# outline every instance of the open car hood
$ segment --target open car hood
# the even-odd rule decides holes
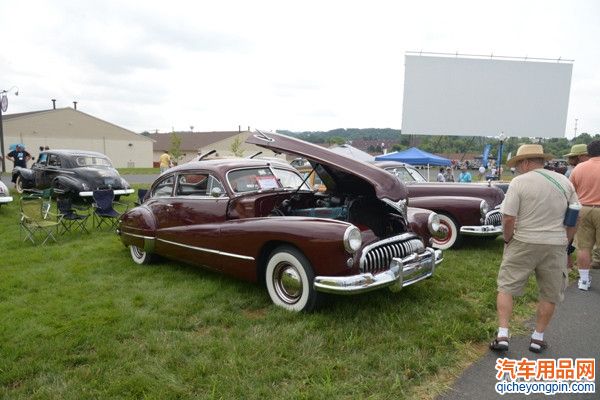
[[[367,195],[375,196],[380,199],[388,199],[395,202],[406,199],[408,193],[405,185],[394,176],[383,170],[372,165],[343,156],[323,147],[290,137],[273,133],[266,133],[256,132],[247,138],[246,143],[256,145],[276,152],[296,155],[308,159],[329,190],[348,194]]]

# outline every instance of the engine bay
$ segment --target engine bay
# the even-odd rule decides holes
[[[380,200],[371,196],[343,196],[317,192],[313,193],[295,193],[275,205],[269,213],[270,216],[298,216],[324,218],[329,218],[349,222],[357,226],[362,230],[370,228],[379,238],[387,238],[407,231],[407,223],[402,215]]]

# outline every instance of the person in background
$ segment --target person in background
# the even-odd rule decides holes
[[[167,170],[171,165],[171,158],[169,154],[168,150],[164,150],[164,153],[160,156],[159,161],[160,165],[160,172],[161,174]]]
[[[437,182],[445,182],[444,171],[444,169],[442,168],[440,168],[438,173],[437,176]]]
[[[582,162],[587,161],[589,158],[587,146],[586,144],[576,144],[571,147],[570,153],[564,155],[569,165],[565,173],[565,177],[570,177],[570,175],[575,166]]]
[[[461,167],[461,173],[459,174],[458,181],[464,183],[469,183],[473,180],[472,179],[470,172],[469,173],[466,165],[465,165]]]
[[[578,289],[586,291],[591,287],[591,279],[588,272],[592,262],[591,252],[594,247],[600,247],[600,178],[600,140],[594,140],[587,147],[587,151],[590,159],[580,163],[574,168],[569,178],[576,190],[582,206],[579,216],[576,240],[577,254],[577,264],[579,271],[579,276]]]
[[[569,165],[565,173],[565,177],[569,177],[573,169],[579,164],[585,161],[589,160],[588,150],[586,144],[577,144],[572,146],[569,153],[562,156],[566,158]],[[595,247],[592,253],[592,258],[591,267],[596,269],[600,269],[600,248]],[[568,267],[572,269],[573,265],[572,259],[573,258],[569,257],[568,262],[569,262]],[[577,247],[576,239],[573,245],[576,249]]]
[[[46,145],[44,148],[45,152],[46,151],[50,149],[49,146]]]
[[[17,145],[15,150],[12,151],[7,154],[7,158],[14,162],[14,167],[18,167],[27,168],[27,162],[31,159],[31,155],[21,145]]]
[[[556,305],[564,299],[564,291],[568,283],[567,264],[567,246],[575,233],[576,227],[565,227],[564,220],[567,204],[578,202],[577,194],[573,185],[564,175],[551,171],[544,170],[544,160],[553,159],[552,155],[544,153],[542,145],[537,144],[520,145],[516,156],[506,162],[509,167],[515,166],[520,175],[512,179],[501,207],[504,243],[504,252],[497,279],[497,311],[499,326],[496,338],[490,344],[490,349],[496,351],[507,351],[509,346],[509,323],[513,309],[513,297],[522,295],[531,275],[535,274],[539,292],[535,328],[530,340],[529,351],[540,354],[547,346],[544,337],[545,330],[552,318]]]
[[[453,182],[455,181],[452,169],[451,167],[447,167],[445,172],[444,174],[444,178],[446,182]]]

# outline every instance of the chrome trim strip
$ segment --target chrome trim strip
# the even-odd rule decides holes
[[[220,251],[216,250],[199,247],[193,246],[188,245],[163,239],[157,237],[157,240],[163,242],[194,250],[199,251],[231,257],[236,258],[253,261],[255,260],[254,257],[241,255],[230,253]]]
[[[147,240],[155,240],[155,238],[153,237],[145,236],[131,233],[127,232],[121,231],[121,234],[130,236],[140,238]]]
[[[116,195],[131,194],[135,192],[135,190],[133,189],[122,189],[118,190],[114,190],[114,194]],[[79,192],[79,196],[84,197],[89,197],[93,195],[93,191],[81,191],[83,192]]]
[[[9,196],[3,196],[1,197],[0,198],[0,203],[8,203],[13,201],[13,197]]]

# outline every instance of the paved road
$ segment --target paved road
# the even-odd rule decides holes
[[[549,343],[549,347],[544,353],[537,355],[528,351],[529,335],[511,338],[509,351],[501,357],[519,360],[524,357],[529,359],[548,358],[554,359],[563,358],[596,358],[596,369],[600,358],[600,347],[598,343],[600,331],[600,270],[592,270],[592,288],[587,292],[578,290],[575,281],[570,285],[565,294],[565,301],[558,307],[555,315],[545,335],[545,339]],[[476,362],[463,372],[449,392],[439,397],[438,400],[462,400],[475,399],[479,400],[496,399],[516,399],[516,398],[561,400],[566,399],[600,399],[600,379],[596,378],[596,394],[559,394],[552,396],[507,394],[503,396],[496,393],[494,388],[497,381],[495,375],[495,366],[498,355],[490,351],[483,358]],[[529,325],[533,331],[534,324],[532,320]]]

